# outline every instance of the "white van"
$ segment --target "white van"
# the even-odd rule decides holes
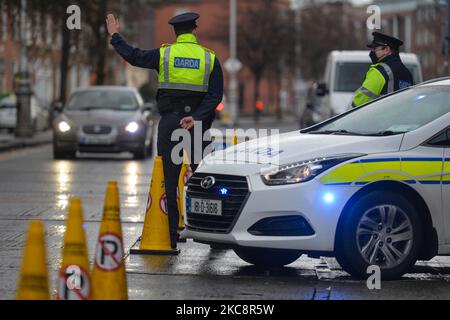
[[[0,100],[0,129],[5,129],[11,133],[15,130],[16,126],[17,118],[17,99],[15,95],[11,95]],[[47,108],[41,105],[36,97],[32,94],[30,104],[30,113],[33,129],[37,131],[43,131],[49,128],[49,112]]]
[[[350,104],[356,90],[362,85],[366,73],[370,66],[371,62],[368,51],[332,51],[328,56],[325,72],[324,81],[317,83],[316,95],[324,98],[318,99],[319,104],[315,106],[319,117],[314,117],[316,123],[327,119],[335,115],[345,112]],[[414,80],[414,84],[420,84],[423,80],[419,59],[415,54],[409,53],[400,53],[401,60],[411,72]]]

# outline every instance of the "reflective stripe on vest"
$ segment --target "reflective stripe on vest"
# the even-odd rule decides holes
[[[388,77],[387,92],[387,93],[391,93],[394,92],[394,74],[390,66],[385,63],[380,63],[382,64],[379,64],[385,71]]]
[[[368,89],[362,86],[358,90],[365,95],[372,99],[375,99],[379,97],[380,96],[374,93]]]
[[[178,37],[176,44],[161,48],[161,54],[159,80],[159,89],[171,89],[204,92],[208,92],[209,81],[215,57],[213,53],[197,44],[195,36],[191,34],[186,34]]]

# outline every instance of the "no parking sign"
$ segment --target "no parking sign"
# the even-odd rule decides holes
[[[116,234],[112,233],[106,233],[99,236],[96,250],[95,263],[98,268],[104,271],[108,272],[117,270],[122,265],[123,261],[123,249],[122,240],[120,236]]]

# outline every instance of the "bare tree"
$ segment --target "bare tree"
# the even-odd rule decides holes
[[[248,1],[239,13],[238,22],[239,33],[238,34],[238,56],[250,70],[254,79],[254,94],[253,101],[255,106],[257,101],[260,100],[260,83],[265,73],[271,71],[276,75],[276,81],[278,85],[281,83],[282,71],[291,58],[292,52],[292,33],[288,31],[290,23],[289,18],[288,9],[282,5],[282,2],[275,0],[258,0]],[[261,112],[255,107],[254,112],[254,118],[258,121]]]
[[[301,22],[299,38],[301,45],[301,54],[300,65],[303,75],[306,79],[317,80],[322,77],[328,53],[333,50],[351,50],[361,48],[365,42],[363,40],[365,35],[360,30],[356,30],[351,14],[346,10],[350,8],[350,4],[342,1],[333,3],[320,3],[313,0],[310,0],[310,5],[302,10],[301,15]]]

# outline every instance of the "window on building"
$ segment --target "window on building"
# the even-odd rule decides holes
[[[436,8],[433,6],[431,6],[430,9],[430,19],[433,21],[437,20],[436,19]]]
[[[3,27],[5,22],[5,16],[4,3],[2,2],[0,2],[0,13],[1,11],[0,18],[0,40],[4,40],[5,31]]]
[[[436,64],[436,56],[432,53],[430,53],[430,59],[429,63],[430,61],[430,66],[434,67]]]
[[[421,40],[421,31],[418,31],[416,34],[416,44],[417,46],[421,46],[422,45]]]
[[[419,8],[416,12],[416,17],[418,22],[421,22],[422,20],[423,15],[422,14],[422,10],[420,9]]]
[[[15,41],[19,41],[20,39],[20,20],[19,15],[20,13],[18,8],[13,8],[14,12],[11,14],[15,17],[19,17],[16,19],[12,19],[12,39]]]
[[[45,36],[45,41],[46,45],[50,46],[51,45],[53,41],[52,36],[53,35],[52,28],[52,19],[49,17],[47,17],[46,20],[46,27]]]

